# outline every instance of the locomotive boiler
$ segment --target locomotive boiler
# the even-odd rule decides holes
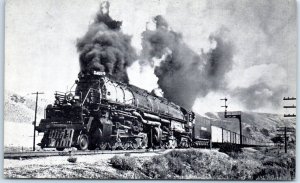
[[[92,72],[80,72],[76,81],[76,90],[65,93],[55,92],[55,101],[53,105],[48,105],[45,110],[45,118],[40,121],[37,131],[45,133],[39,145],[43,148],[55,148],[59,150],[72,147],[82,150],[99,148],[102,149],[126,149],[151,148],[161,147],[170,148],[183,147],[187,148],[196,145],[200,147],[201,143],[194,143],[202,140],[194,136],[195,113],[166,100],[166,99],[132,85],[121,83],[114,80],[111,76],[107,75],[103,72],[94,71]]]

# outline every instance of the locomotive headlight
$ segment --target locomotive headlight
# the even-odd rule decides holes
[[[73,96],[71,93],[67,95],[67,100],[70,101],[72,100]]]

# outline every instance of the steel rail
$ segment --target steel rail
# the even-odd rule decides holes
[[[88,155],[107,154],[116,154],[135,153],[145,153],[162,152],[166,149],[162,149],[148,150],[143,149],[139,150],[113,150],[115,151],[107,150],[101,150],[81,151],[38,151],[34,151],[14,152],[4,152],[4,159],[11,159],[30,158],[46,157],[53,156],[61,156],[80,155]]]

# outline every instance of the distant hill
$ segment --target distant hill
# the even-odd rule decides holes
[[[4,121],[23,123],[32,123],[34,120],[35,102],[35,95],[31,95],[22,96],[10,91],[5,91],[4,100]],[[52,103],[52,102],[45,99],[41,97],[39,97],[37,114],[37,118],[40,119],[44,116],[44,109],[46,105]]]
[[[276,135],[277,131],[276,130],[277,127],[286,126],[296,128],[296,118],[284,118],[283,115],[277,114],[262,113],[250,112],[242,112],[242,125],[243,133],[244,135],[252,137],[258,140],[269,140]],[[207,118],[211,119],[212,121],[212,125],[223,127],[232,131],[239,132],[239,124],[238,119],[226,119],[224,118],[224,114],[223,112],[219,112],[217,113],[206,113]]]

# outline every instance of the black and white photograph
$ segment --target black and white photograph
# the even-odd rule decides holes
[[[4,73],[4,107],[3,178],[8,179],[32,179],[143,180],[230,180],[248,181],[277,180],[292,181],[296,179],[296,127],[298,38],[297,19],[297,0],[90,0],[5,0]]]

